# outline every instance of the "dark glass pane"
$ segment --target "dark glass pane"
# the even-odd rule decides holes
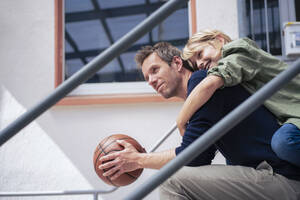
[[[279,4],[278,0],[267,0],[268,26],[268,33],[266,33],[267,29],[266,30],[265,8],[263,0],[253,0],[253,24],[251,24],[251,11],[250,0],[246,0],[245,3],[246,19],[247,21],[240,23],[243,26],[247,26],[249,27],[242,30],[248,30],[244,36],[248,37],[256,41],[259,46],[267,52],[267,39],[266,34],[270,35],[269,36],[270,53],[274,55],[281,55],[281,44],[280,27]]]
[[[96,56],[131,30],[165,2],[156,0],[132,0],[128,1],[120,0],[91,0],[87,1],[77,0],[65,0],[65,78],[67,79]],[[87,83],[143,81],[143,77],[137,68],[134,59],[136,51],[145,45],[152,45],[159,41],[167,41],[180,48],[185,44],[188,38],[188,14],[187,5],[177,11],[130,47],[129,49],[109,63],[97,72]]]
[[[296,17],[296,21],[300,21],[300,1],[298,0],[296,0],[294,1],[295,5],[295,9]]]

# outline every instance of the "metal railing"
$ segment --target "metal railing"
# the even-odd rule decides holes
[[[101,194],[105,194],[110,193],[116,190],[118,188],[113,188],[109,190],[83,190],[65,191],[53,191],[37,192],[33,191],[21,192],[0,192],[0,198],[3,197],[26,197],[49,196],[61,196],[80,195],[93,195],[93,200],[98,200],[98,195]]]
[[[144,184],[138,187],[133,193],[128,195],[123,199],[130,200],[138,200],[143,198],[162,183],[179,169],[192,160],[229,131],[232,128],[251,113],[267,99],[295,76],[300,73],[300,58],[290,67],[267,84],[230,113],[200,137],[175,158],[167,164],[150,179]],[[85,81],[106,64],[136,41],[178,8],[189,0],[170,0],[135,28],[94,59],[83,68],[62,84],[50,95],[43,100],[34,107],[25,113],[3,130],[0,133],[0,145],[2,145],[19,131],[31,122],[65,96],[76,87]],[[103,193],[112,192],[118,188],[113,188],[112,190],[106,191],[99,190],[44,192],[23,192],[0,193],[0,196],[33,196],[66,195],[75,195],[92,194],[96,200],[99,193]],[[176,129],[176,125],[152,148],[153,151]]]
[[[271,81],[250,97],[210,129],[201,136],[180,154],[166,165],[144,184],[137,188],[134,193],[130,194],[123,199],[125,200],[140,200],[152,191],[178,170],[200,154],[224,135],[231,129],[250,114],[278,90],[298,74],[300,74],[300,58],[290,67],[281,73]],[[109,193],[114,191],[118,188],[113,188],[106,191],[102,190],[79,190],[69,191],[25,192],[0,192],[0,197],[31,196],[45,196],[68,195],[82,195],[91,194],[94,196],[94,200],[98,200],[98,193]],[[151,148],[150,152],[153,152],[177,129],[176,124]]]
[[[93,200],[98,200],[99,193],[100,194],[105,194],[110,193],[115,191],[119,188],[118,187],[114,187],[108,190],[80,190],[60,191],[37,191],[15,192],[0,192],[0,198],[3,197],[25,197],[32,196],[30,197],[43,196],[61,196],[80,195],[93,195]],[[153,152],[170,136],[177,128],[176,124],[174,124],[172,128],[160,138],[157,142],[149,151],[149,152]]]
[[[132,44],[155,27],[184,4],[190,0],[170,0],[163,5],[128,33],[99,55],[86,65],[79,71],[59,86],[48,96],[26,112],[5,128],[0,131],[0,147],[23,128],[37,118],[79,85],[87,80],[114,58],[118,56]],[[90,190],[58,191],[34,192],[1,192],[0,197],[25,196],[39,196],[84,195],[93,195],[94,199],[97,200],[99,193],[109,193],[114,191],[118,188],[113,188],[109,190]],[[155,151],[170,134],[177,128],[175,124],[172,129],[164,136],[157,143],[149,152]]]

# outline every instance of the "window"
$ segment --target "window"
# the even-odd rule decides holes
[[[240,37],[248,37],[256,41],[257,44],[264,50],[269,52],[274,55],[279,57],[285,61],[293,61],[293,59],[285,57],[285,48],[283,32],[284,23],[299,20],[299,5],[298,0],[238,0],[239,18],[239,29]]]
[[[57,47],[64,46],[63,50],[55,53],[59,55],[62,52],[64,59],[61,61],[57,61],[57,65],[63,65],[56,81],[57,86],[62,81],[67,79],[75,73],[96,56],[124,35],[162,5],[166,1],[156,0],[133,0],[129,1],[119,0],[90,0],[86,1],[76,0],[64,0],[64,2],[56,0],[57,16],[57,27],[58,31],[56,38],[59,42],[59,31],[64,32],[64,40],[60,39],[60,45],[58,41]],[[135,98],[136,95],[146,97],[148,93],[152,98],[162,101],[161,97],[157,97],[154,90],[144,81],[143,76],[136,66],[134,59],[135,54],[137,50],[146,45],[152,45],[160,41],[168,41],[182,50],[189,36],[188,7],[185,5],[170,16],[164,21],[130,47],[118,57],[116,58],[101,69],[85,83],[81,85],[69,95],[75,98],[84,98],[92,100],[99,97],[110,100],[104,102],[111,102],[111,100],[122,96],[126,98]],[[58,23],[59,20],[64,18],[64,23]],[[58,12],[63,9],[64,15]]]
[[[268,1],[260,0],[241,0],[239,7],[240,11],[239,14],[239,31],[241,37],[247,37],[255,40],[258,45],[264,50],[269,52],[274,55],[281,55],[282,50],[281,49],[281,36],[280,25],[279,4],[278,0],[266,0]],[[266,22],[266,16],[268,17]],[[267,9],[264,8],[267,7]]]

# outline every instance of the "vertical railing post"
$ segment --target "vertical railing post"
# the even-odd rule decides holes
[[[254,24],[254,11],[253,4],[253,0],[250,0],[250,17],[251,31],[251,36],[252,38],[250,39],[255,40]]]
[[[94,199],[93,197],[94,200],[98,200],[98,193],[94,193],[93,195]]]
[[[264,6],[265,20],[265,24],[266,36],[267,52],[270,53],[270,45],[269,36],[269,32],[268,17],[268,9],[267,0],[264,0]]]

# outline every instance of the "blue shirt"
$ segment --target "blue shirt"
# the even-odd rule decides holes
[[[262,161],[267,161],[273,168],[274,172],[282,175],[290,179],[300,180],[300,168],[278,158],[271,148],[271,139],[274,133],[279,127],[279,126],[274,115],[263,106],[260,107],[227,133],[219,140],[187,165],[194,166],[209,165],[214,157],[217,150],[219,150],[226,159],[228,165],[238,165],[256,168]],[[239,85],[231,87],[228,87],[221,90],[217,90],[207,103],[205,104],[193,115],[188,124],[180,146],[176,148],[176,156],[200,136],[206,132],[211,127],[249,97],[250,95],[246,90]],[[201,71],[194,72],[188,82],[188,95],[198,83],[206,77],[206,71],[201,70]]]

